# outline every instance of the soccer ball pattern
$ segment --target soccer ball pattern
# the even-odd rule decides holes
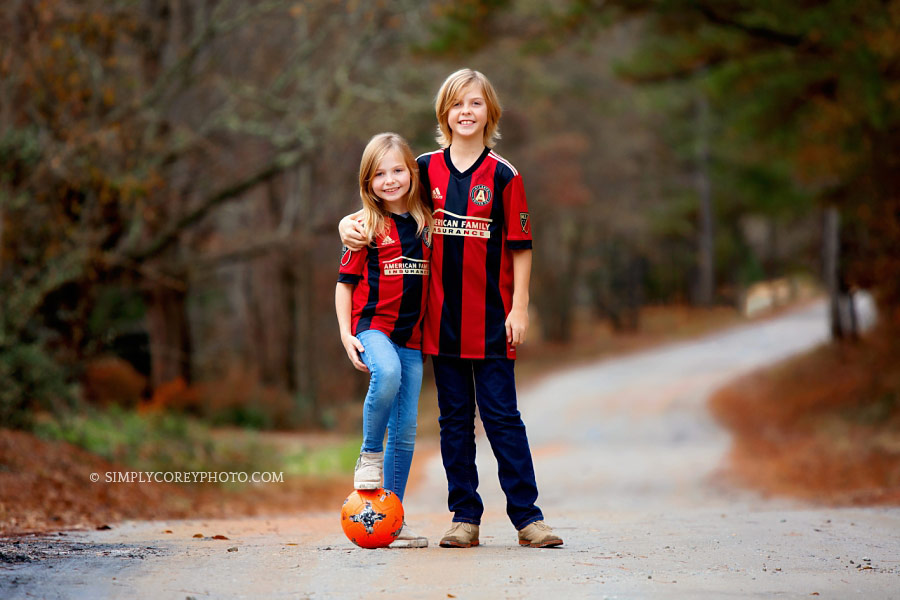
[[[375,548],[386,547],[396,539],[402,527],[404,511],[399,498],[390,490],[380,488],[373,490],[354,490],[343,503],[341,514],[341,526],[348,539],[358,546],[365,548]]]

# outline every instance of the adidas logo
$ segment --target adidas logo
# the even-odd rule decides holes
[[[432,191],[432,196],[433,200],[443,200],[443,197],[441,193],[439,188],[435,187]]]
[[[396,242],[388,235],[383,238],[383,239],[381,243],[382,246],[394,244]]]

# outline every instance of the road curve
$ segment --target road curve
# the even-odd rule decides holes
[[[478,459],[486,510],[481,532],[482,547],[465,550],[446,550],[433,546],[450,519],[446,509],[446,481],[437,455],[427,459],[422,480],[406,498],[406,510],[416,528],[433,541],[425,550],[362,550],[350,545],[342,535],[335,514],[213,521],[127,522],[110,531],[72,534],[63,542],[55,541],[62,554],[55,559],[0,567],[0,597],[5,598],[556,598],[897,598],[900,594],[900,508],[823,508],[788,501],[763,499],[748,491],[728,488],[719,475],[729,444],[728,435],[710,419],[705,405],[710,393],[725,381],[823,343],[828,336],[825,304],[816,305],[695,340],[555,374],[520,392],[520,406],[528,428],[541,495],[539,502],[548,520],[567,540],[563,549],[519,549],[504,507],[489,446],[480,438]],[[228,542],[207,539],[216,533],[229,537]]]

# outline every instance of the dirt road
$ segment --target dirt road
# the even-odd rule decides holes
[[[423,475],[405,503],[412,524],[431,539],[432,546],[423,550],[361,550],[346,542],[338,523],[339,498],[332,514],[229,521],[129,522],[108,531],[72,533],[20,546],[20,562],[0,567],[1,598],[530,598],[874,598],[900,598],[900,508],[849,509],[820,508],[779,500],[768,500],[728,486],[719,471],[730,440],[711,420],[704,405],[710,392],[733,377],[814,346],[828,337],[823,303],[772,320],[742,327],[697,340],[557,374],[522,392],[519,400],[532,444],[541,494],[539,505],[567,543],[560,549],[520,549],[507,518],[488,445],[479,441],[481,489],[487,508],[481,532],[482,547],[465,550],[440,549],[434,544],[449,522],[445,501],[446,484],[438,455],[417,454]],[[16,547],[6,543],[3,554],[15,560]]]

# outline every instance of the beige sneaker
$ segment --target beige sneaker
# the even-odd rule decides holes
[[[366,453],[362,452],[359,457],[354,472],[354,489],[365,490],[381,488],[382,484],[383,472],[384,452],[372,453]]]
[[[410,530],[404,519],[401,530],[397,538],[390,545],[390,547],[397,548],[426,548],[428,545],[428,541],[426,537],[418,535]]]
[[[459,522],[453,522],[450,529],[446,532],[441,540],[439,546],[447,548],[466,548],[479,545],[479,526],[474,524]]]
[[[519,530],[518,533],[519,544],[523,546],[528,546],[538,548],[552,547],[562,545],[563,541],[560,537],[553,533],[552,528],[547,525],[544,521],[540,520],[534,522]]]

